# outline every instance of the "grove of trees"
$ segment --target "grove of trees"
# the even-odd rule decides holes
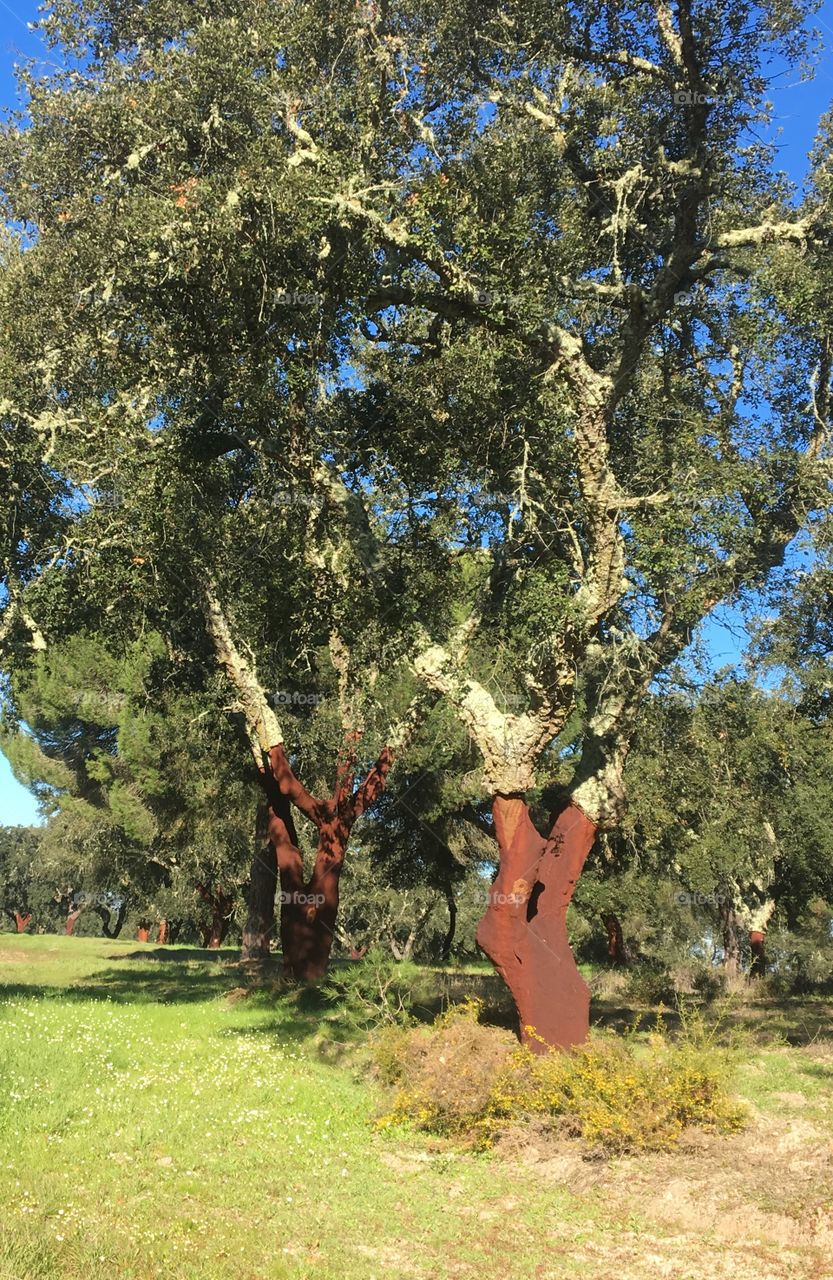
[[[277,933],[288,978],[319,980],[336,941],[350,953],[383,938],[399,955],[474,950],[470,917],[482,899],[476,942],[509,985],[528,1042],[568,1047],[586,1038],[590,995],[571,950],[568,917],[602,936],[615,963],[674,928],[671,892],[700,944],[710,930],[727,968],[765,967],[767,927],[823,920],[831,887],[831,291],[831,123],[822,116],[805,191],[790,185],[767,138],[770,66],[801,68],[809,49],[804,2],[474,3],[418,0],[122,4],[59,0],[40,23],[50,61],[22,71],[25,107],[0,136],[0,176],[6,227],[0,271],[0,432],[3,748],[50,818],[41,835],[3,838],[3,899],[24,919],[32,892],[72,910],[91,899],[109,916],[134,903],[147,931],[208,914],[207,943],[239,927],[245,959],[264,959]],[[697,660],[698,636],[721,604],[744,611],[751,636],[746,673],[708,673]],[[341,877],[361,898],[340,902]]]

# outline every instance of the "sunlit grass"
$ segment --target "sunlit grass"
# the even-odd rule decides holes
[[[444,1157],[417,1161],[417,1176],[397,1177],[390,1168],[392,1145],[372,1133],[375,1095],[355,1067],[331,1066],[318,1055],[315,1020],[299,1025],[296,1002],[263,998],[229,1001],[224,996],[240,982],[240,972],[208,961],[135,959],[137,946],[85,939],[2,939],[0,973],[9,986],[0,1006],[0,1141],[6,1157],[0,1163],[0,1275],[5,1276],[134,1277],[363,1277],[393,1274],[453,1275],[451,1259],[467,1256],[483,1275],[523,1275],[535,1241],[510,1266],[496,1263],[493,1234],[478,1219],[505,1189],[502,1171]],[[560,1219],[577,1214],[577,1204],[566,1189],[549,1188],[543,1200]],[[446,1204],[450,1167],[454,1169],[455,1200]],[[579,1214],[591,1231],[594,1213],[587,1208]],[[420,1156],[430,1155],[416,1138],[410,1145]],[[101,999],[87,998],[100,985]]]
[[[607,1251],[618,1247],[640,1260],[644,1233],[652,1232],[648,1254],[674,1259],[680,1240],[670,1228],[666,1246],[644,1205],[588,1190],[581,1179],[542,1177],[534,1165],[498,1156],[467,1155],[402,1128],[379,1134],[373,1124],[381,1103],[358,1042],[332,1023],[322,1029],[320,1000],[282,993],[276,972],[262,990],[236,965],[234,950],[217,955],[104,939],[1,936],[0,946],[0,1278],[244,1280],[367,1280],[394,1277],[472,1277],[476,1280],[607,1275],[617,1270]],[[786,1112],[829,1120],[830,1063],[802,1048],[754,1047],[740,1069],[741,1092],[763,1113],[782,1118]],[[610,1176],[626,1198],[629,1177]]]

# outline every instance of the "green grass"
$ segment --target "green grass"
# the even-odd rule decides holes
[[[91,1280],[172,1277],[202,1280],[320,1277],[335,1280],[473,1276],[478,1280],[606,1275],[623,1249],[634,1276],[659,1274],[649,1257],[679,1255],[673,1230],[656,1231],[640,1265],[640,1241],[651,1226],[644,1200],[619,1196],[582,1176],[544,1176],[540,1166],[508,1157],[460,1155],[407,1132],[377,1133],[371,1124],[379,1102],[360,1054],[334,1054],[312,1000],[277,994],[275,988],[252,992],[231,951],[219,956],[101,939],[1,936],[0,948],[0,1278],[75,1277]],[[806,1094],[814,1115],[820,1115],[832,1068],[800,1051],[775,1047],[746,1065],[745,1089],[760,1109],[779,1108],[778,1093]],[[698,1239],[691,1267],[666,1274],[699,1280]]]
[[[0,1161],[0,1273],[4,1277],[220,1277],[362,1277],[415,1273],[442,1276],[452,1254],[484,1274],[522,1275],[547,1233],[541,1227],[510,1269],[496,1268],[498,1201],[519,1189],[517,1177],[426,1149],[415,1140],[393,1142],[373,1134],[374,1095],[357,1073],[321,1059],[313,1019],[299,1020],[296,1004],[267,997],[229,1001],[225,994],[240,983],[240,973],[212,960],[144,960],[137,945],[81,939],[1,938],[5,990],[0,1008],[0,1142],[6,1158]],[[575,1217],[578,1208],[568,1190],[552,1187],[544,1197],[546,1216]],[[584,1209],[578,1216],[592,1232],[595,1215]]]

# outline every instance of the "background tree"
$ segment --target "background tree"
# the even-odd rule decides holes
[[[38,828],[15,827],[1,827],[0,832],[0,910],[8,923],[19,933],[25,932],[33,922],[36,910],[40,905],[33,875],[33,865],[36,861],[40,832]],[[35,927],[44,924],[43,920],[35,920]]]
[[[642,696],[712,608],[779,565],[798,526],[829,503],[826,445],[830,369],[827,321],[811,329],[794,303],[805,282],[828,273],[827,162],[823,143],[809,197],[799,209],[756,133],[766,113],[766,68],[772,55],[801,58],[803,7],[780,1],[715,13],[696,4],[542,10],[537,0],[498,6],[353,6],[241,6],[219,18],[178,3],[139,10],[66,3],[46,20],[58,70],[30,84],[29,127],[10,130],[1,156],[9,222],[25,227],[25,252],[9,255],[3,299],[10,349],[4,430],[40,481],[53,469],[70,495],[71,538],[32,503],[34,555],[11,602],[9,638],[47,639],[60,584],[78,571],[115,607],[113,584],[143,583],[124,619],[160,632],[173,648],[194,646],[200,608],[261,757],[277,845],[297,880],[298,846],[280,808],[288,798],[323,828],[354,806],[353,768],[382,780],[383,755],[330,757],[328,812],[300,783],[267,699],[275,637],[281,637],[279,672],[313,652],[347,650],[353,671],[411,661],[419,680],[454,706],[480,751],[502,864],[479,939],[513,988],[521,1019],[554,1044],[573,1044],[586,1034],[588,995],[568,951],[566,909],[593,839],[622,819],[624,763]],[[529,815],[566,764],[574,766],[543,837]],[[380,717],[391,726],[403,709],[391,703]],[[298,499],[276,511],[276,490]]]
[[[54,642],[12,675],[3,745],[20,779],[34,789],[50,819],[40,838],[38,874],[50,878],[72,908],[106,910],[109,930],[124,906],[157,920],[170,894],[190,899],[192,917],[197,907],[198,884],[238,897],[247,869],[249,846],[241,830],[247,811],[247,780],[236,773],[235,737],[220,710],[207,691],[179,688],[160,637],[150,634],[118,654],[96,635],[78,634]],[[210,776],[199,768],[199,761],[211,749],[215,764]]]

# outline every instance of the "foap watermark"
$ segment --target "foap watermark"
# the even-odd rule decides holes
[[[477,896],[485,909],[504,906],[521,907],[529,900],[533,888],[527,881],[520,879],[514,882],[511,891],[507,892],[497,889],[493,886],[485,887],[477,892]]]
[[[673,99],[675,104],[688,106],[697,105],[716,105],[726,100],[717,95],[704,93],[698,91],[686,90],[679,90],[674,92]]]
[[[270,701],[273,706],[290,707],[312,707],[317,706],[324,701],[325,695],[314,691],[296,690],[277,690],[271,694]]]
[[[278,900],[281,905],[290,905],[319,908],[325,904],[325,895],[318,893],[308,893],[301,891],[281,891],[278,896]]]
[[[509,295],[497,294],[485,289],[481,289],[474,292],[471,296],[471,300],[475,305],[486,308],[503,307],[511,307],[518,304],[520,300],[519,295]]]
[[[698,892],[678,891],[675,898],[681,905],[696,906],[720,906],[731,901],[728,896],[719,892]]]
[[[323,498],[317,495],[294,493],[288,490],[279,490],[272,497],[272,505],[279,507],[305,507],[319,512],[324,504]]]
[[[316,292],[307,292],[291,289],[279,289],[274,297],[274,304],[278,306],[299,308],[308,307],[318,307],[323,306],[325,300],[323,294]]]

